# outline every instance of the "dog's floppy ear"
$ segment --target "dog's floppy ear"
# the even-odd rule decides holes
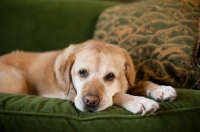
[[[61,73],[62,78],[66,85],[64,86],[66,86],[65,89],[67,89],[67,95],[69,94],[70,86],[72,81],[71,74],[71,69],[75,60],[75,54],[70,54],[72,55],[69,55],[68,59],[60,65],[59,69],[60,75]]]
[[[129,88],[133,87],[135,84],[134,85],[135,81],[135,75],[136,75],[134,66],[132,60],[130,56],[127,52],[128,51],[123,50],[123,51],[125,58],[125,72],[127,80],[128,80]]]

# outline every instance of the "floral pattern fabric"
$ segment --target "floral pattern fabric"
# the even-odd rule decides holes
[[[101,14],[97,23],[95,32],[94,33],[94,39],[98,39],[117,45],[126,49],[132,58],[137,71],[136,83],[146,80],[150,80],[159,84],[170,85],[174,87],[189,88],[195,88],[200,76],[200,68],[195,63],[195,48],[197,48],[198,34],[198,21],[200,17],[200,2],[193,0],[145,0],[143,1],[137,2],[130,4],[116,6],[107,9]]]

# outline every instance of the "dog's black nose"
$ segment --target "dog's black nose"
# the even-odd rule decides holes
[[[98,96],[94,95],[88,95],[84,96],[83,100],[85,105],[88,107],[95,107],[99,104],[100,100]]]

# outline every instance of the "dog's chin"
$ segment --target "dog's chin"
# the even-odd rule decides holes
[[[98,107],[90,107],[84,106],[84,111],[91,112],[93,112],[98,111]]]
[[[102,111],[108,108],[109,106],[102,107],[96,106],[98,107],[90,107],[84,106],[83,110],[81,111],[90,112],[97,112]]]
[[[89,112],[95,112],[102,111],[111,106],[112,105],[102,107],[98,106],[94,107],[90,107],[83,105],[80,107],[80,106],[75,104],[76,108],[80,110],[80,111]]]

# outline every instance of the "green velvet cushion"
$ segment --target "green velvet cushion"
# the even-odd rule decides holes
[[[200,127],[199,123],[200,121],[199,114],[200,116],[200,91],[184,89],[177,89],[178,95],[174,102],[168,103],[160,102],[160,109],[156,113],[156,115],[147,116],[135,115],[125,110],[125,109],[114,106],[110,107],[103,111],[90,113],[91,112],[82,112],[76,109],[72,102],[60,99],[47,98],[43,97],[28,95],[20,95],[4,94],[0,94],[0,131],[18,131],[23,132],[54,131],[81,131],[93,132],[100,131],[104,132],[117,131],[132,131],[136,132],[155,131],[166,132],[164,131],[175,132],[180,131],[185,132],[194,131],[199,131]]]
[[[10,52],[17,49],[21,50],[38,51],[42,51],[53,50],[67,47],[70,43],[79,43],[92,38],[95,25],[98,18],[99,13],[106,8],[120,3],[116,2],[103,1],[75,0],[0,0],[0,55]]]
[[[130,54],[133,60],[137,70],[137,82],[145,80],[150,80],[160,84],[171,85],[175,87],[193,88],[198,81],[200,74],[200,68],[195,65],[194,57],[195,55],[194,50],[197,45],[198,23],[200,15],[200,1],[165,0],[143,0],[132,4],[122,5],[109,8],[102,12],[97,23],[94,38],[106,41],[120,46],[126,49]]]

